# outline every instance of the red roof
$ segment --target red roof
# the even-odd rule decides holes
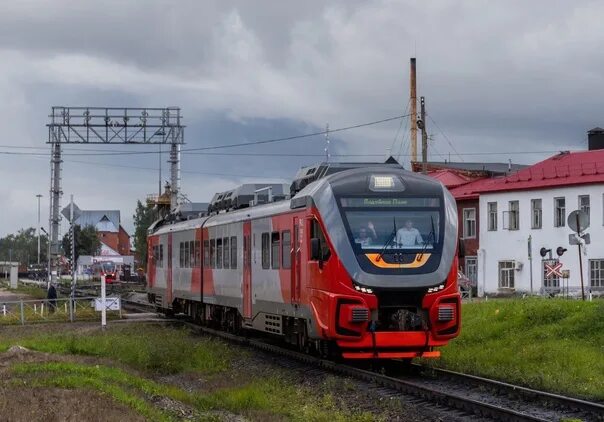
[[[450,189],[467,183],[473,180],[473,178],[459,173],[461,172],[448,169],[443,169],[441,170],[432,171],[428,173],[429,176],[438,180],[448,188]]]
[[[518,190],[540,189],[576,185],[598,183],[604,183],[604,150],[591,150],[593,151],[569,152],[564,152],[508,176],[496,179],[490,179],[482,186],[476,186],[476,193]]]
[[[477,199],[479,196],[479,192],[482,192],[484,188],[496,182],[501,180],[501,178],[482,178],[466,184],[450,189],[450,191],[453,196],[457,201],[462,200]]]

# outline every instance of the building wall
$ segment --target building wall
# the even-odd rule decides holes
[[[604,184],[524,191],[515,191],[496,193],[483,193],[480,197],[480,219],[483,223],[480,227],[480,245],[478,253],[478,295],[517,292],[531,292],[531,267],[533,276],[533,293],[544,293],[544,280],[542,261],[539,251],[542,246],[552,250],[552,256],[556,258],[556,247],[561,246],[568,249],[560,259],[564,269],[570,270],[569,287],[575,294],[580,291],[580,276],[577,246],[569,246],[569,234],[573,233],[566,223],[568,215],[579,207],[579,195],[590,195],[590,226],[587,230],[591,237],[591,244],[586,247],[586,255],[582,255],[584,283],[588,292],[590,281],[590,260],[604,260],[604,211],[603,203],[604,194]],[[499,261],[517,261],[523,267],[514,271],[514,290],[502,289],[499,285]],[[519,230],[503,230],[504,216],[508,218],[507,211],[511,200],[519,200]],[[555,197],[566,197],[565,223],[564,227],[554,227],[554,201]],[[542,229],[531,228],[531,199],[542,199]],[[497,202],[497,216],[498,222],[496,231],[488,231],[488,223],[487,206],[488,202]],[[528,240],[530,234],[532,245],[532,263],[528,258]]]
[[[103,232],[99,231],[98,233],[100,241],[102,242],[108,246],[116,251],[119,251],[118,244],[119,246],[119,237],[117,232]]]
[[[479,199],[470,199],[468,200],[458,200],[457,203],[459,235],[463,240],[465,247],[465,251],[467,259],[460,259],[460,265],[463,273],[466,274],[474,283],[476,280],[474,276],[475,272],[475,269],[468,269],[465,263],[477,256],[477,252],[479,247],[479,232],[480,224]],[[464,218],[464,210],[475,209],[475,219],[476,223],[475,236],[464,236],[464,227],[465,223]]]
[[[118,236],[118,252],[122,255],[130,255],[130,237],[124,229],[120,225]]]

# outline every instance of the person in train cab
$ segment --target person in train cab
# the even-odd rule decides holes
[[[414,246],[423,245],[424,241],[418,229],[413,226],[413,220],[406,220],[404,226],[397,231],[396,236],[396,244],[403,246]]]
[[[370,245],[377,240],[377,235],[373,224],[370,220],[367,225],[367,228],[363,227],[359,229],[358,235],[355,239],[355,242],[360,244],[363,248]]]

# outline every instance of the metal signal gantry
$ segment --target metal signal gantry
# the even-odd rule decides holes
[[[178,204],[178,195],[180,191],[180,149],[184,141],[184,129],[180,107],[152,108],[93,107],[74,107],[52,106],[48,131],[48,142],[51,146],[50,214],[49,219],[50,234],[49,249],[49,263],[48,274],[54,284],[58,275],[58,260],[60,253],[59,233],[60,227],[60,200],[62,195],[61,180],[61,144],[170,144],[171,186],[171,208],[174,209]]]

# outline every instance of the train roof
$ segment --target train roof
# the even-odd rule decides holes
[[[441,193],[444,188],[440,182],[427,176],[405,170],[401,167],[385,164],[359,168],[347,168],[340,172],[332,173],[310,183],[303,188],[292,198],[254,206],[181,221],[169,222],[156,222],[150,228],[150,232],[161,234],[231,223],[286,213],[293,209],[304,208],[313,204],[313,197],[320,194],[329,186],[333,189],[353,194],[376,193],[370,192],[366,181],[368,176],[375,173],[386,174],[399,174],[405,182],[413,181],[412,185],[404,189],[408,193]]]

